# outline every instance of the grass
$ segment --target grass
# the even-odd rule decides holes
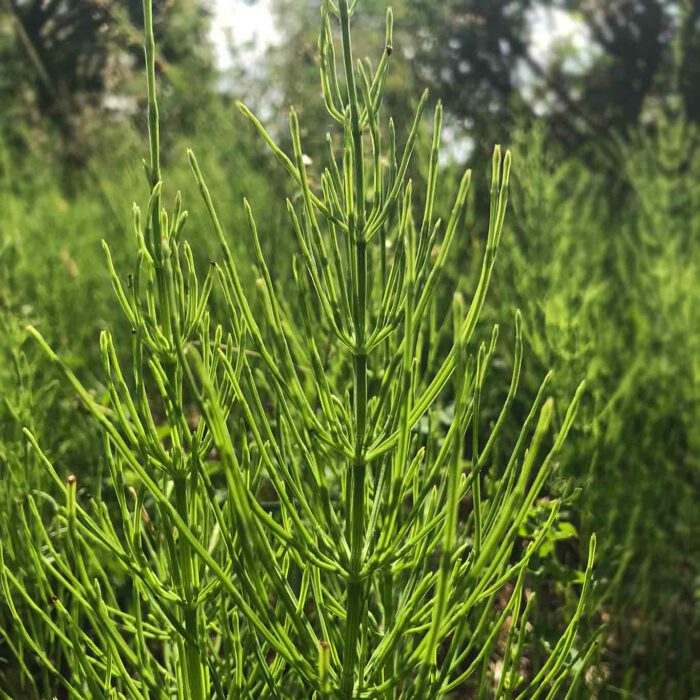
[[[574,697],[600,638],[579,639],[578,631],[591,596],[595,537],[590,538],[585,568],[571,577],[582,589],[571,615],[553,630],[536,625],[537,596],[531,593],[532,566],[555,538],[566,496],[542,498],[550,474],[559,460],[583,393],[581,384],[561,413],[547,395],[551,378],[545,373],[523,421],[514,425],[513,406],[520,380],[523,350],[522,316],[516,313],[512,376],[498,388],[505,398],[493,406],[490,382],[497,351],[498,327],[482,342],[477,335],[505,222],[511,157],[494,149],[490,212],[479,276],[469,295],[454,294],[451,313],[440,312],[444,268],[462,229],[471,173],[465,172],[446,222],[435,217],[442,107],[435,108],[427,178],[419,197],[407,175],[427,99],[421,99],[412,127],[404,136],[382,121],[382,95],[392,51],[384,51],[375,71],[352,55],[350,24],[355,4],[324,2],[320,57],[324,102],[338,133],[328,138],[328,153],[313,189],[295,111],[289,115],[293,153],[284,153],[246,107],[240,106],[290,177],[297,195],[287,202],[289,228],[296,240],[291,284],[282,289],[272,279],[251,205],[243,204],[257,279],[251,294],[195,154],[188,155],[219,251],[203,275],[183,234],[188,218],[179,193],[165,212],[150,1],[144,1],[150,156],[145,167],[149,185],[148,206],[133,213],[134,271],[127,278],[105,242],[107,268],[127,332],[102,331],[100,342],[104,395],[92,391],[34,327],[28,329],[53,367],[77,395],[101,441],[100,476],[86,481],[61,474],[29,424],[22,458],[44,472],[42,485],[29,489],[16,512],[19,526],[2,545],[2,588],[11,624],[4,627],[6,646],[16,657],[25,696],[111,697],[206,698],[212,697],[429,698],[459,690],[480,697],[519,698]],[[333,22],[340,27],[340,56],[336,56]],[[386,45],[392,46],[392,15],[388,15]]]

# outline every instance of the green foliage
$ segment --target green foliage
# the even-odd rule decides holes
[[[129,330],[122,356],[108,329],[99,336],[105,397],[96,396],[32,325],[29,332],[81,401],[102,439],[101,477],[85,489],[73,473],[63,478],[31,425],[25,428],[26,454],[48,477],[17,506],[17,531],[0,545],[3,599],[13,624],[3,627],[7,648],[16,656],[25,697],[63,693],[76,698],[341,697],[434,698],[459,689],[481,698],[551,698],[575,695],[598,641],[577,638],[591,593],[595,536],[589,538],[586,570],[572,577],[582,588],[571,618],[545,630],[536,621],[537,599],[530,591],[533,563],[571,532],[558,520],[563,498],[539,498],[573,424],[583,385],[562,412],[546,394],[551,377],[546,375],[512,441],[505,439],[519,382],[523,347],[520,315],[516,313],[513,374],[501,387],[501,405],[487,407],[498,329],[483,343],[476,337],[505,220],[511,156],[494,150],[489,219],[480,271],[468,303],[455,294],[450,322],[438,323],[437,287],[452,246],[461,232],[471,173],[465,172],[445,224],[435,217],[442,109],[435,109],[431,154],[421,207],[415,205],[407,172],[421,122],[425,96],[400,149],[392,121],[383,136],[381,104],[391,51],[385,51],[373,74],[353,60],[349,20],[356,4],[324,2],[320,47],[325,104],[341,135],[328,140],[327,164],[312,190],[296,112],[290,114],[292,157],[279,149],[249,109],[241,107],[292,179],[298,195],[286,205],[297,247],[292,266],[293,283],[280,290],[272,280],[251,206],[244,206],[256,270],[255,298],[248,290],[197,160],[190,151],[191,165],[220,250],[203,276],[182,233],[188,218],[178,194],[169,214],[164,202],[151,4],[144,0],[150,156],[145,167],[150,193],[145,212],[134,207],[133,228],[137,254],[133,273],[125,281],[107,243],[103,244],[112,285]],[[339,20],[342,53],[334,55],[331,24]],[[388,15],[386,45],[393,44]]]
[[[289,40],[275,50],[275,69],[249,90],[273,140],[247,110],[213,94],[200,3],[155,3],[153,62],[162,104],[160,158],[168,187],[157,191],[148,159],[150,209],[134,232],[131,195],[144,178],[135,158],[143,138],[127,119],[77,109],[93,101],[81,88],[58,104],[82,131],[79,144],[36,117],[36,73],[9,14],[0,14],[3,153],[0,162],[0,528],[6,584],[0,596],[0,696],[15,698],[74,697],[190,697],[202,682],[204,696],[309,697],[328,681],[331,697],[357,680],[360,697],[431,697],[465,677],[453,697],[530,697],[543,682],[550,697],[694,697],[700,693],[698,459],[698,140],[692,96],[696,10],[673,13],[674,3],[639,2],[625,24],[606,4],[592,3],[581,19],[610,40],[588,73],[570,76],[556,60],[538,79],[543,90],[569,88],[547,119],[513,134],[512,217],[488,216],[490,205],[505,207],[505,158],[496,161],[496,192],[480,166],[471,182],[462,178],[459,122],[466,106],[474,112],[475,162],[503,121],[482,115],[492,101],[506,122],[518,114],[507,62],[499,63],[504,82],[479,93],[479,75],[448,85],[435,115],[409,86],[437,82],[444,66],[458,72],[464,44],[488,57],[500,31],[519,41],[522,17],[458,24],[453,3],[395,3],[398,33],[383,35],[383,4],[364,3],[353,17],[355,54],[395,49],[354,70],[357,100],[348,95],[343,38],[330,2],[318,62],[318,4],[275,2]],[[365,334],[367,338],[364,500],[355,508],[358,380],[359,278],[356,274],[362,218],[373,231],[366,243]],[[137,3],[102,4],[111,11],[96,57],[137,55],[142,17]],[[166,192],[187,191],[195,184],[208,196],[189,198],[185,244],[179,217],[157,220]],[[595,587],[588,587],[583,616],[579,609],[592,531],[600,533]],[[617,77],[637,70],[654,99],[628,101]],[[365,198],[358,196],[351,102],[359,113]],[[128,66],[117,93],[131,96],[141,124],[146,102]],[[478,561],[502,518],[508,522],[493,569]],[[364,525],[359,578],[352,572],[353,522]],[[93,40],[65,47],[52,69],[92,50]],[[197,152],[197,182],[183,154],[186,144]],[[296,104],[291,130],[275,104]],[[464,351],[459,318],[470,318],[471,338]],[[41,329],[45,347],[26,336],[27,323]],[[584,150],[572,150],[572,137],[594,134]],[[106,239],[114,270],[96,260]],[[576,420],[569,428],[566,409],[575,395]],[[175,484],[185,474],[187,509]],[[317,100],[320,64],[327,100]],[[504,223],[497,264],[490,268]],[[642,114],[646,127],[628,128]],[[609,119],[626,129],[615,136]]]
[[[500,306],[520,305],[523,310],[526,348],[539,360],[539,366],[554,368],[553,394],[566,397],[585,373],[588,388],[578,429],[572,431],[561,479],[582,486],[577,518],[582,532],[602,532],[600,612],[610,622],[600,666],[609,687],[645,696],[693,697],[697,692],[698,609],[696,596],[700,555],[694,533],[700,526],[695,502],[700,484],[698,476],[696,424],[699,404],[697,368],[698,337],[698,236],[697,131],[681,118],[665,117],[652,132],[637,131],[630,145],[618,142],[622,165],[617,189],[625,188],[624,200],[611,204],[605,177],[572,158],[566,159],[550,147],[540,130],[525,132],[516,139],[515,152],[520,176],[514,186],[514,235],[518,245],[507,248],[495,286]],[[523,376],[523,384],[533,387],[538,383],[538,373]]]

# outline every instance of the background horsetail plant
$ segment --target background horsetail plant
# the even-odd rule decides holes
[[[427,98],[424,94],[401,150],[392,123],[381,123],[382,99],[392,46],[392,14],[387,17],[386,47],[376,68],[353,60],[349,23],[357,3],[324,1],[319,46],[324,103],[341,136],[327,138],[328,150],[319,188],[311,188],[296,112],[290,114],[293,153],[285,154],[246,107],[241,108],[294,181],[300,197],[288,203],[290,225],[299,249],[292,263],[296,296],[288,299],[277,290],[263,255],[253,212],[245,202],[258,276],[255,295],[247,293],[196,157],[188,156],[220,245],[220,258],[199,283],[191,248],[181,237],[187,217],[178,195],[170,215],[163,207],[151,0],[144,0],[150,160],[145,166],[151,193],[145,213],[134,207],[136,266],[125,284],[104,247],[114,291],[133,332],[128,372],[108,330],[100,336],[108,400],[100,403],[32,327],[30,332],[72,385],[101,431],[109,488],[87,501],[75,477],[62,478],[29,429],[26,438],[54,483],[56,496],[34,491],[19,509],[28,550],[21,561],[4,546],[0,579],[14,625],[8,636],[20,662],[28,698],[63,692],[73,698],[439,698],[458,690],[476,698],[550,698],[574,696],[596,642],[579,643],[578,630],[590,589],[595,543],[592,537],[578,605],[557,639],[543,639],[534,622],[535,598],[527,588],[530,565],[557,522],[561,500],[538,498],[575,417],[582,386],[560,417],[547,395],[547,375],[509,452],[498,440],[517,391],[522,357],[521,319],[517,314],[512,379],[502,406],[488,426],[483,419],[482,394],[497,347],[497,326],[487,343],[474,339],[504,226],[511,156],[494,150],[489,225],[480,277],[469,303],[455,294],[451,314],[441,314],[441,271],[461,226],[471,177],[465,173],[447,221],[434,216],[442,112],[435,110],[429,173],[419,208],[407,175]],[[209,297],[216,280],[224,301],[224,318],[213,319]],[[340,24],[340,70],[336,65],[335,20]],[[451,414],[448,426],[434,419],[438,408]],[[439,314],[453,318],[443,328],[435,322]],[[536,528],[528,528],[535,509],[540,516]]]

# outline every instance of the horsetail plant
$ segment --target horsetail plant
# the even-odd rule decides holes
[[[549,441],[555,410],[544,380],[507,460],[496,462],[498,438],[517,391],[522,355],[521,319],[515,318],[515,364],[504,404],[488,427],[482,416],[483,390],[496,349],[498,327],[488,343],[474,341],[504,225],[511,157],[494,149],[490,217],[481,274],[469,304],[457,293],[447,313],[438,298],[441,271],[461,227],[471,176],[467,170],[446,223],[434,215],[442,110],[435,108],[429,174],[419,210],[407,174],[428,98],[423,94],[402,150],[392,123],[381,125],[384,86],[392,52],[392,15],[387,15],[386,47],[376,69],[353,60],[349,22],[358,2],[323,0],[319,50],[324,103],[341,136],[328,136],[327,164],[312,190],[296,112],[290,112],[292,155],[283,152],[245,105],[240,107],[294,181],[300,196],[288,205],[290,230],[297,240],[292,293],[279,291],[266,264],[252,208],[245,203],[258,277],[255,296],[244,290],[235,256],[194,154],[188,157],[220,245],[220,257],[199,284],[192,250],[182,237],[187,216],[178,194],[171,215],[163,207],[151,0],[144,0],[150,160],[145,166],[151,192],[145,214],[134,208],[137,265],[125,285],[103,244],[117,299],[133,331],[128,373],[108,330],[100,338],[109,402],[100,404],[33,327],[28,330],[62,371],[100,428],[113,501],[100,493],[88,503],[75,477],[62,478],[29,429],[27,439],[53,481],[58,498],[34,491],[24,502],[19,523],[31,543],[31,565],[19,569],[5,556],[0,567],[4,599],[15,621],[13,634],[28,693],[43,698],[61,686],[70,698],[439,698],[463,689],[475,698],[553,698],[573,695],[594,645],[576,643],[592,577],[594,537],[578,606],[561,635],[529,671],[524,663],[536,642],[535,598],[528,591],[529,566],[557,520],[561,501],[538,499],[576,414],[580,387]],[[225,319],[213,319],[209,297],[216,280],[225,303]],[[538,530],[522,536],[534,506],[546,515]],[[338,20],[342,69],[338,71],[332,23]],[[453,320],[439,337],[432,330],[439,313]],[[45,687],[30,672],[35,662],[45,671]],[[41,517],[42,501],[53,503],[53,518]],[[450,347],[443,359],[433,346],[447,339]],[[451,415],[447,426],[435,419],[438,409]]]

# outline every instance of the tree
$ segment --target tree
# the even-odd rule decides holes
[[[397,114],[404,95],[426,86],[442,98],[447,112],[476,147],[506,138],[515,122],[540,118],[547,122],[554,137],[570,149],[608,140],[614,134],[625,135],[647,118],[654,119],[650,108],[676,94],[689,120],[700,121],[700,100],[698,93],[700,38],[700,0],[473,0],[395,0],[391,3],[396,18],[395,41],[401,67],[399,79],[389,86],[387,98]],[[294,38],[273,49],[268,57],[270,69],[288,76],[285,101],[302,102],[297,93],[302,70],[317,69],[311,58],[320,20],[316,3],[275,0],[273,5],[279,25]],[[537,11],[561,11],[577,22],[586,41],[562,45],[548,57],[536,55],[531,38],[537,29]],[[377,16],[386,11],[387,2],[358,3],[356,23],[364,29],[359,33],[361,48],[376,57],[383,38],[365,27],[376,26]]]
[[[65,143],[74,138],[78,120],[88,112],[106,113],[109,107],[107,96],[124,98],[116,102],[117,110],[123,112],[130,99],[130,77],[140,60],[141,0],[0,0],[3,16],[0,62],[5,68],[0,74],[0,97],[2,104],[22,115],[25,124],[33,110],[36,118],[50,122]],[[212,84],[214,76],[213,60],[206,38],[211,15],[202,0],[180,0],[176,3],[160,0],[156,5],[156,20],[163,38],[158,59],[159,70],[174,86],[183,85],[187,75],[188,91],[178,91],[193,96]]]

